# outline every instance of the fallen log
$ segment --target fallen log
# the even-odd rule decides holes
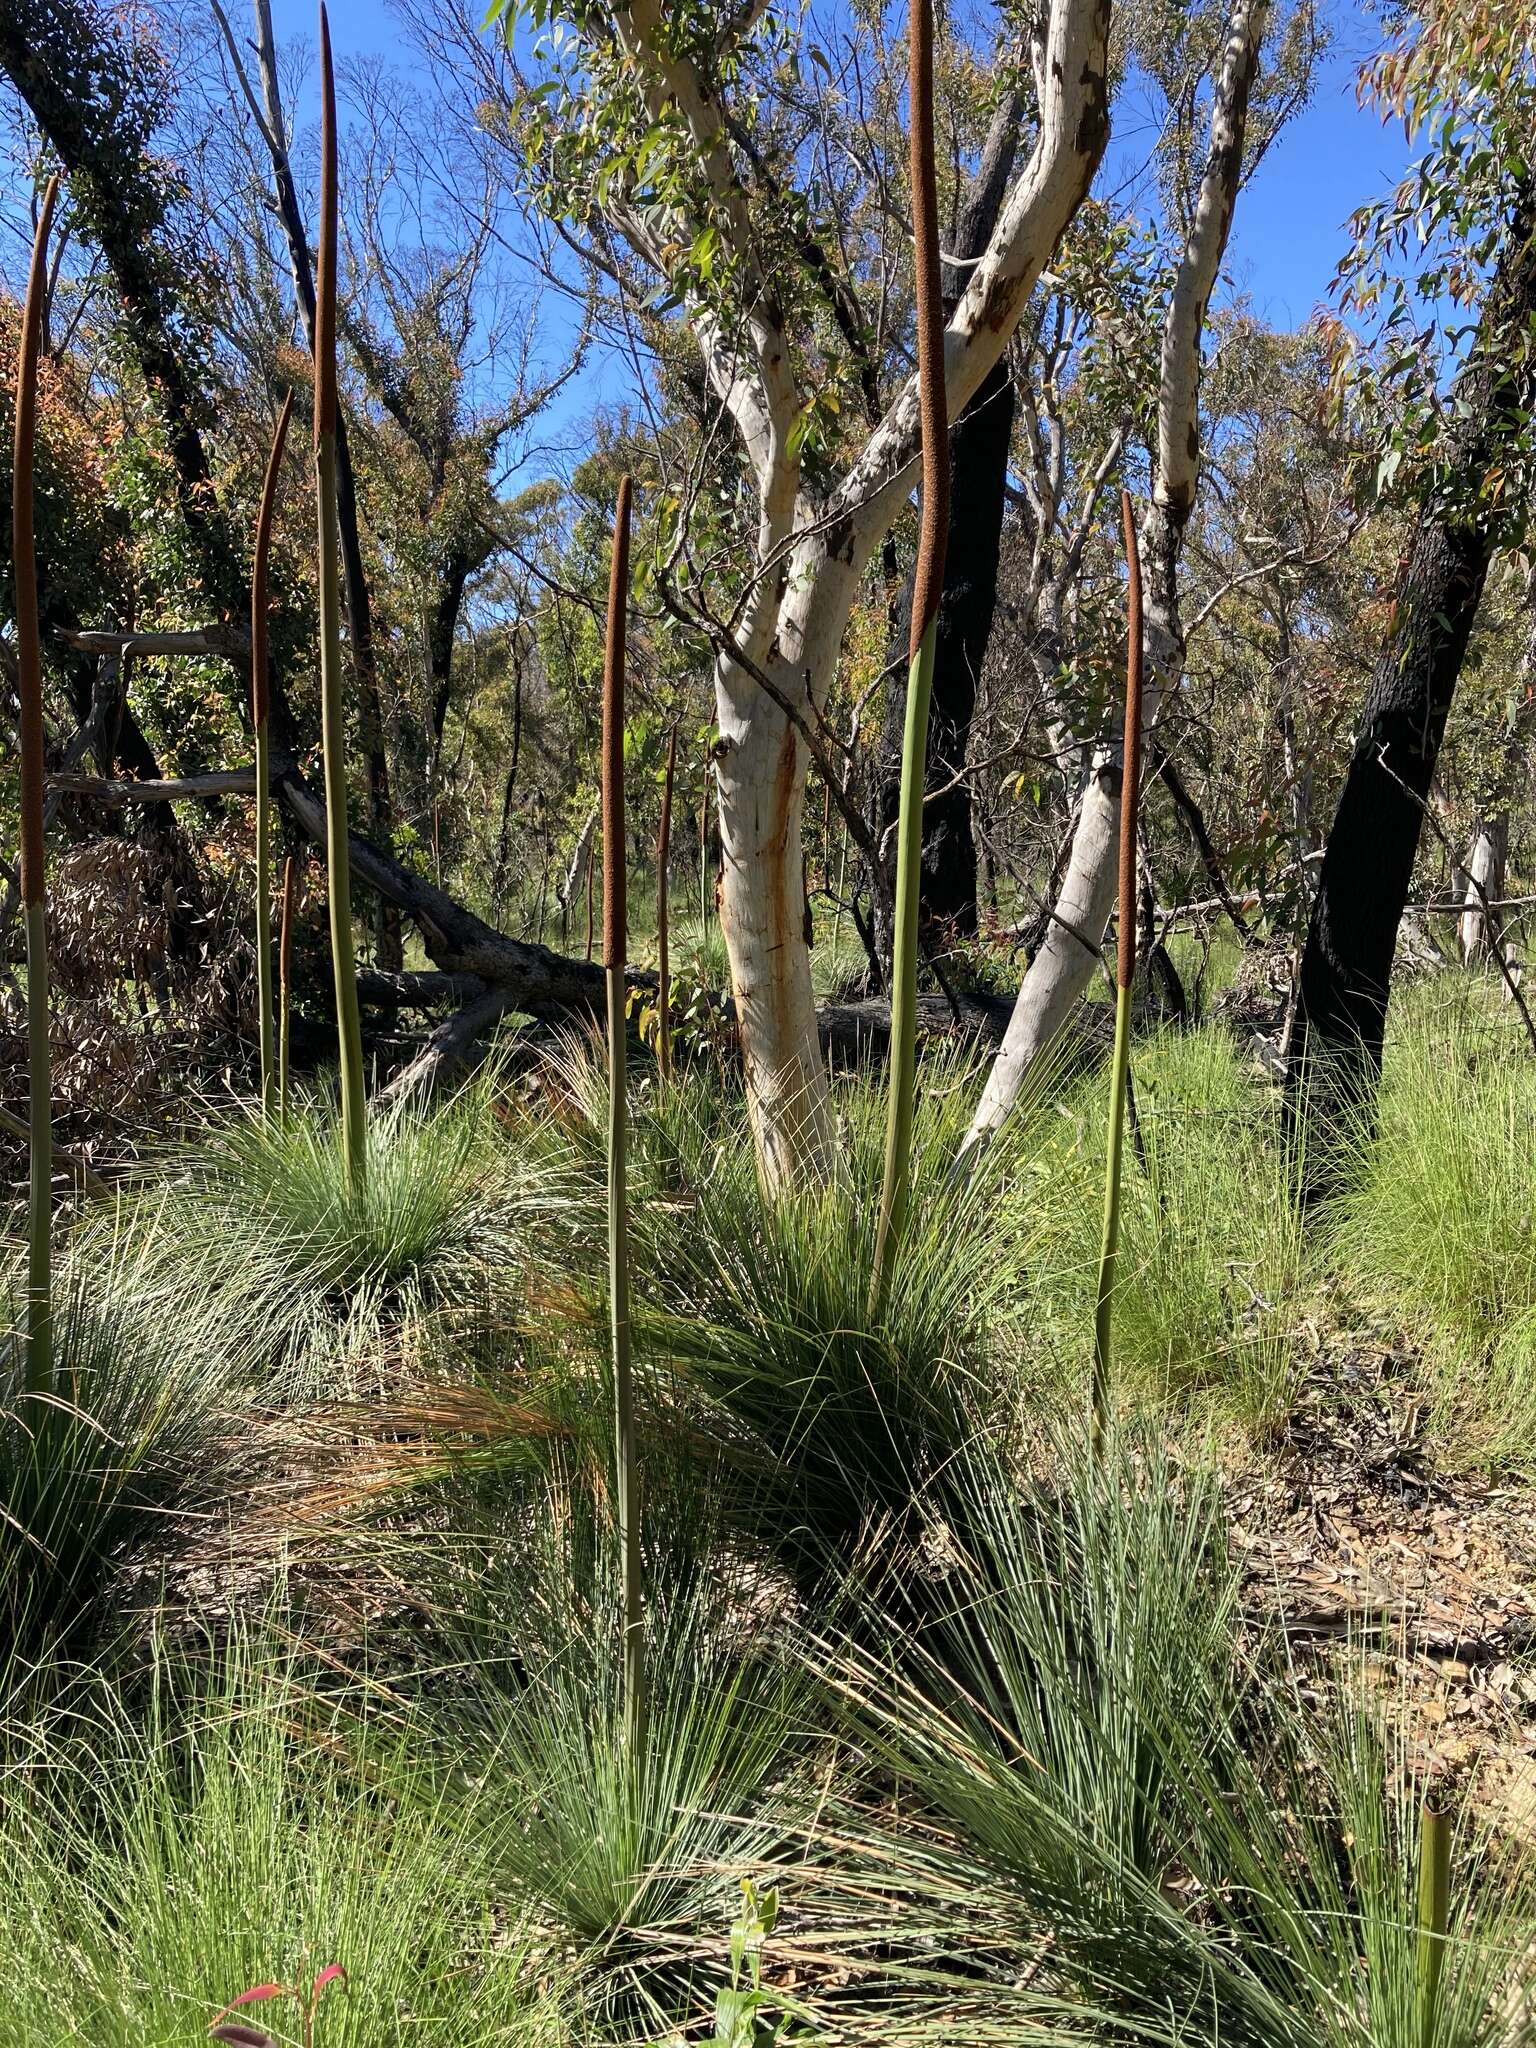
[[[385,1010],[430,1009],[449,1003],[465,1005],[477,999],[484,991],[485,984],[477,977],[434,970],[390,972],[365,966],[357,974],[359,1000],[368,1007]]]

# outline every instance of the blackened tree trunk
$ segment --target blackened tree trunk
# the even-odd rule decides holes
[[[1397,595],[1393,623],[1368,690],[1339,806],[1329,833],[1299,975],[1286,1079],[1287,1120],[1300,1156],[1303,1199],[1314,1200],[1337,1186],[1341,1167],[1370,1123],[1381,1066],[1392,965],[1432,780],[1462,664],[1500,532],[1480,506],[1479,491],[1487,472],[1529,423],[1536,385],[1525,349],[1507,338],[1520,335],[1536,310],[1535,212],[1527,192],[1516,214],[1489,289],[1476,350],[1455,382],[1445,474],[1452,482],[1443,502],[1425,506],[1417,520]]]
[[[977,927],[977,858],[971,820],[971,792],[964,770],[980,675],[991,633],[996,602],[1008,456],[1016,402],[1006,357],[993,367],[951,434],[953,500],[946,574],[938,616],[932,705],[929,722],[927,785],[932,794],[925,808],[920,913],[929,940],[974,934]],[[896,820],[907,679],[904,663],[897,662],[888,687],[880,743],[879,827],[882,840]],[[887,972],[890,954],[889,909],[881,892],[875,892],[877,944]],[[893,643],[905,650],[913,590],[909,580],[899,612]]]
[[[948,935],[972,935],[977,927],[977,859],[965,762],[980,675],[995,614],[1008,456],[1015,413],[1015,395],[1006,355],[992,368],[951,429],[952,507],[944,586],[939,610],[928,740],[927,788],[933,793],[925,809],[920,911],[925,941],[941,945]],[[1008,99],[996,113],[952,244],[956,262],[944,264],[945,311],[953,309],[969,279],[968,265],[986,248],[1012,169],[1018,126],[1018,103]],[[898,818],[912,590],[909,574],[888,643],[888,680],[879,747],[875,810],[879,843],[883,846]],[[886,891],[873,889],[875,941],[884,979],[889,980],[892,936]]]

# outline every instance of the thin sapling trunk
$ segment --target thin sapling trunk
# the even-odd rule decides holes
[[[268,664],[268,565],[273,515],[281,462],[293,406],[292,389],[285,394],[276,427],[258,512],[253,556],[251,634],[252,678],[252,718],[255,752],[256,790],[255,803],[256,929],[261,1097],[263,1114],[272,1116],[277,1090],[271,913],[270,698]]]
[[[29,1199],[25,1382],[29,1394],[47,1396],[53,1388],[51,1253],[52,1127],[48,957],[46,928],[45,761],[39,614],[34,527],[34,478],[38,361],[48,274],[48,243],[59,183],[54,177],[45,191],[36,229],[22,319],[15,398],[13,493],[13,560],[20,728],[21,835],[20,882],[26,941],[29,1102]]]
[[[603,931],[609,1066],[609,1281],[614,1406],[617,1521],[622,1574],[624,1726],[632,1757],[638,1766],[645,1722],[644,1620],[631,1347],[626,1160],[627,1122],[627,1029],[626,1006],[627,904],[625,850],[624,736],[625,639],[632,481],[627,475],[620,480],[615,515],[605,654],[602,730]]]
[[[1123,740],[1118,890],[1118,934],[1115,1025],[1112,1055],[1103,1230],[1098,1273],[1091,1395],[1091,1428],[1095,1445],[1102,1445],[1111,1407],[1112,1328],[1118,1255],[1124,1127],[1128,1089],[1131,994],[1136,958],[1136,888],[1143,668],[1142,595],[1139,550],[1130,492],[1122,491],[1122,512],[1127,565],[1127,681]]]
[[[671,1054],[668,885],[672,806],[676,759],[677,734],[675,725],[669,735],[662,791],[657,846],[657,949],[658,955],[657,1062],[659,1075],[665,1079],[671,1072]]]
[[[915,1092],[918,932],[929,713],[949,518],[950,473],[944,361],[944,315],[940,269],[933,117],[933,25],[931,0],[912,0],[909,18],[910,142],[922,455],[922,506],[918,556],[914,578],[899,817],[892,967],[888,1120],[883,1183],[876,1237],[872,1297],[876,1306],[883,1302],[907,1217]]]
[[[361,1191],[366,1171],[366,1113],[359,1004],[353,944],[341,631],[341,598],[338,549],[336,427],[338,409],[336,359],[337,271],[337,156],[335,94],[327,16],[323,3],[320,12],[322,106],[321,201],[315,340],[314,458],[317,478],[322,728],[327,819],[328,890],[337,1018],[344,1151],[348,1184],[354,1195]]]

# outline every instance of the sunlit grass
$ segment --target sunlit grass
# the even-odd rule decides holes
[[[168,1161],[158,1162],[150,1182],[144,1231],[161,1261],[170,1299],[185,1275],[223,1290],[240,1306],[251,1355],[283,1388],[336,1390],[334,1374],[370,1347],[399,1345],[425,1317],[510,1314],[527,1274],[522,1225],[534,1204],[546,1214],[556,1201],[495,1114],[495,1074],[489,1073],[454,1097],[426,1105],[410,1100],[372,1112],[367,1129],[367,1176],[355,1187],[345,1168],[339,1115],[330,1100],[302,1101],[284,1121],[243,1109],[212,1119]]]
[[[1440,1439],[1462,1455],[1505,1459],[1536,1468],[1536,1062],[1514,1013],[1485,980],[1449,975],[1399,992],[1391,1014],[1376,1133],[1356,1137],[1360,1173],[1333,1216],[1333,1248],[1340,1284],[1409,1345],[1421,1350]]]
[[[234,1473],[235,1324],[227,1303],[206,1275],[191,1275],[174,1314],[168,1313],[155,1260],[109,1216],[67,1244],[55,1275],[55,1384],[50,1396],[29,1393],[25,1384],[24,1256],[13,1252],[0,1272],[0,1628],[6,1650],[66,1645],[73,1656],[88,1651],[92,1637],[117,1630],[134,1604],[154,1603],[154,1574],[209,1513],[221,1513]],[[149,1573],[147,1585],[134,1584],[140,1568]]]
[[[1129,1403],[1232,1423],[1260,1435],[1284,1416],[1295,1387],[1297,1327],[1314,1280],[1308,1247],[1290,1192],[1274,1095],[1231,1037],[1215,1026],[1198,1032],[1165,1032],[1133,1042],[1131,1062],[1140,1141],[1128,1137],[1122,1192],[1121,1252],[1115,1310],[1116,1398]],[[1045,1238],[1035,1276],[1039,1315],[1066,1356],[1087,1351],[1092,1325],[1107,1112],[1103,1070],[1096,1067],[1036,1106],[1045,1133],[1032,1165],[1032,1192]]]
[[[70,2040],[114,2048],[169,2048],[200,2039],[221,2008],[252,1984],[304,1982],[334,1961],[349,1973],[327,1993],[318,2035],[328,2048],[366,2048],[418,2038],[446,2048],[553,2048],[572,2040],[559,1994],[561,1973],[531,1949],[527,1932],[505,1908],[473,1848],[466,1801],[432,1795],[422,1765],[397,1747],[378,1751],[388,1766],[371,1779],[338,1764],[299,1670],[283,1652],[242,1631],[198,1670],[163,1657],[133,1719],[101,1698],[93,1721],[59,1724],[43,1751],[46,1767],[13,1768],[0,1802],[0,1920],[6,1928],[5,1988],[0,2003],[3,2048],[46,2048]],[[282,2039],[295,2039],[296,2011],[270,2002],[252,2014]]]

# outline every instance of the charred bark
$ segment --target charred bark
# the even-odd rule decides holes
[[[1525,191],[1489,288],[1477,349],[1456,380],[1443,476],[1450,480],[1444,499],[1425,506],[1418,516],[1399,585],[1393,623],[1368,690],[1338,809],[1328,835],[1300,969],[1286,1075],[1286,1109],[1306,1201],[1328,1194],[1372,1123],[1382,1057],[1393,960],[1435,768],[1468,642],[1501,534],[1478,500],[1482,478],[1527,422],[1536,396],[1536,381],[1524,346],[1507,344],[1536,314],[1536,206]]]
[[[1008,457],[1015,414],[1015,392],[1005,355],[994,364],[950,431],[952,502],[944,584],[939,608],[928,738],[927,788],[933,793],[925,805],[920,910],[925,945],[939,948],[951,935],[970,936],[977,930],[977,859],[965,762],[979,681],[995,615]],[[955,234],[955,262],[944,265],[945,312],[948,317],[964,291],[969,264],[983,252],[990,238],[1015,160],[1021,105],[1017,97],[1002,101],[993,119],[979,169]],[[876,810],[879,844],[883,845],[898,816],[913,582],[910,574],[892,620],[884,713],[879,741]],[[875,942],[883,981],[889,982],[892,940],[889,899],[882,887],[872,887]]]

